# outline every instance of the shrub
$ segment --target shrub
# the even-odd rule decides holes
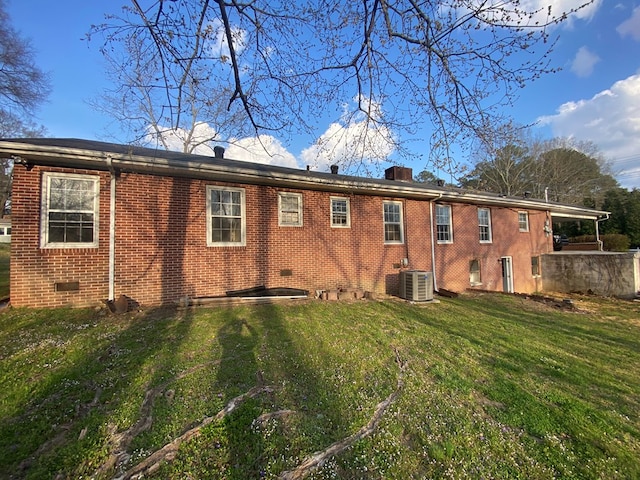
[[[626,252],[630,249],[630,240],[628,236],[623,234],[606,234],[601,236],[601,240],[603,241],[603,248],[605,251]]]
[[[628,236],[623,234],[606,234],[600,235],[600,239],[603,243],[603,251],[622,252],[627,252],[630,247],[630,240]],[[572,237],[570,240],[571,243],[592,243],[597,241],[595,235],[582,235],[580,236]]]

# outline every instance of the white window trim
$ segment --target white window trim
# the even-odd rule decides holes
[[[436,213],[435,217],[436,229],[435,235],[437,244],[453,244],[453,237],[452,214],[452,209],[451,205],[436,205]],[[449,238],[448,240],[439,240],[438,237],[437,226],[438,228],[438,220],[437,210],[439,207],[443,208],[447,208],[449,213],[448,216]]]
[[[49,249],[60,248],[66,249],[73,248],[97,248],[99,244],[99,207],[100,185],[100,177],[96,175],[75,174],[52,172],[44,172],[42,178],[41,201],[40,236],[40,247]],[[55,178],[75,179],[93,182],[94,192],[93,215],[94,213],[93,236],[93,242],[49,242],[49,230],[48,226],[49,208],[49,195],[51,179]]]
[[[518,219],[519,231],[522,232],[529,232],[529,216],[528,212],[524,211],[519,211],[518,214]],[[524,229],[520,227],[520,215],[525,215],[526,221],[526,228],[524,228]]]
[[[239,188],[211,185],[206,186],[206,200],[207,222],[206,235],[207,233],[207,246],[216,247],[226,247],[224,246],[241,247],[246,246],[246,196],[244,188]],[[241,196],[241,241],[237,242],[212,242],[212,220],[211,197],[211,192],[215,190],[222,191],[230,191],[239,192]]]
[[[488,208],[478,208],[478,224],[479,228],[481,226],[488,227],[488,235],[489,239],[485,240],[480,239],[480,233],[478,233],[479,237],[479,242],[483,244],[488,244],[492,243],[492,233],[491,214],[491,210]],[[479,212],[481,211],[486,211],[487,213],[487,218],[488,224],[486,225],[481,225],[480,222],[480,217]]]
[[[350,198],[345,197],[330,196],[330,218],[331,228],[351,228],[350,209]],[[333,201],[342,201],[346,202],[346,224],[334,224],[333,217]]]
[[[278,192],[278,225],[284,227],[303,227],[303,197],[301,193],[285,192]],[[283,197],[296,197],[298,200],[298,223],[287,223],[283,221],[282,208],[282,201]]]
[[[384,244],[404,244],[404,224],[403,205],[401,201],[383,201],[383,209],[382,213],[383,217],[383,234]],[[385,229],[386,223],[384,217],[384,205],[388,204],[397,205],[399,206],[400,221],[399,219],[400,231],[400,240],[386,240],[385,235]]]

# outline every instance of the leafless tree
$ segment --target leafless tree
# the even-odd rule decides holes
[[[124,91],[138,91],[141,119],[128,117],[173,130],[182,129],[195,119],[217,126],[216,119],[202,103],[205,99],[228,110],[230,116],[242,112],[251,133],[276,132],[281,136],[302,131],[315,133],[316,121],[344,116],[344,105],[355,104],[352,115],[364,115],[371,133],[389,128],[398,133],[388,139],[401,145],[402,139],[421,135],[424,129],[431,130],[431,160],[450,159],[449,146],[466,135],[481,139],[491,138],[494,125],[502,125],[498,107],[512,102],[518,88],[554,69],[549,60],[553,27],[592,2],[588,0],[566,12],[531,8],[526,1],[446,0],[362,0],[350,2],[339,0],[303,0],[292,2],[273,0],[133,0],[120,15],[109,17],[104,24],[93,27],[89,36],[104,35],[103,53],[113,60],[122,79],[121,99],[130,98]],[[146,107],[153,104],[153,115]]]
[[[29,42],[21,37],[17,31],[11,25],[9,17],[5,10],[4,1],[0,0],[0,109],[11,112],[15,115],[32,113],[35,108],[45,101],[50,91],[48,75],[34,64],[34,53]]]
[[[531,171],[535,168],[526,146],[511,144],[498,149],[493,158],[476,163],[475,167],[461,182],[463,186],[484,191],[489,191],[510,196],[522,194],[529,189]]]
[[[242,127],[243,110],[239,108],[228,109],[225,99],[231,95],[230,85],[219,62],[207,58],[206,49],[215,47],[210,43],[198,40],[188,45],[182,40],[184,36],[195,35],[197,39],[202,25],[186,25],[182,27],[194,29],[184,33],[171,33],[176,26],[166,25],[167,46],[178,59],[191,59],[185,63],[176,59],[168,60],[163,55],[159,55],[155,45],[156,36],[151,28],[117,30],[113,33],[105,26],[99,27],[107,29],[107,42],[101,47],[114,88],[104,92],[100,98],[92,101],[94,107],[112,116],[131,136],[132,143],[144,143],[155,142],[167,150],[180,149],[186,153],[191,153],[200,146],[208,142],[228,137]],[[126,18],[136,17],[146,22],[146,14],[135,1],[133,7],[124,7]]]
[[[607,191],[618,186],[616,180],[612,177],[610,168],[595,144],[566,138],[554,138],[546,141],[532,136],[529,129],[509,125],[502,131],[504,144],[496,143],[493,148],[479,150],[476,154],[477,160],[473,169],[460,180],[460,185],[470,188],[509,195],[521,195],[527,192],[535,198],[565,203],[585,205],[601,209]]]
[[[46,130],[43,126],[39,126],[32,122],[27,121],[8,111],[0,109],[0,138],[21,138],[25,137],[30,138],[37,137],[41,137],[46,134]],[[10,211],[13,167],[13,160],[9,158],[0,158],[0,217],[6,212]]]
[[[29,42],[25,39],[12,27],[10,19],[5,9],[4,1],[0,0],[0,138],[42,136],[46,131],[44,127],[35,125],[31,119],[35,109],[45,101],[50,91],[50,85],[48,75],[35,65],[34,58],[34,53]],[[10,202],[13,162],[9,159],[0,159],[0,215],[4,213]]]
[[[597,151],[590,154],[569,145],[547,149],[537,160],[539,176],[534,186],[546,188],[546,197],[550,200],[566,203],[583,205],[586,203],[595,208],[602,208],[606,191],[618,187],[618,183],[608,172],[606,165],[602,163]]]

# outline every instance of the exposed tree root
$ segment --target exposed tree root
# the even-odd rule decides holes
[[[214,416],[207,417],[198,425],[192,428],[154,452],[122,474],[113,478],[119,480],[138,479],[157,470],[164,461],[170,461],[174,459],[181,444],[199,435],[202,429],[213,422],[221,420],[235,410],[246,400],[265,393],[273,393],[273,387],[264,385],[260,374],[258,374],[258,385],[229,401],[227,405]],[[386,410],[399,396],[404,385],[404,365],[396,348],[394,350],[399,371],[396,389],[384,400],[378,404],[369,422],[352,435],[331,445],[323,451],[314,453],[293,470],[282,473],[279,478],[283,480],[301,480],[317,468],[323,465],[326,460],[341,453],[360,440],[372,434],[376,429]],[[128,460],[127,448],[135,436],[149,428],[152,423],[151,412],[155,398],[161,394],[170,383],[189,374],[204,365],[200,365],[147,392],[140,411],[141,415],[139,421],[128,430],[114,437],[115,449],[109,460],[96,472],[96,477],[113,468],[117,468]],[[291,410],[282,410],[261,415],[254,420],[254,425],[261,425],[271,419],[296,413]]]
[[[67,434],[75,422],[84,417],[91,411],[91,409],[97,406],[102,390],[101,388],[97,388],[93,399],[90,403],[83,405],[78,405],[76,408],[76,415],[71,421],[58,427],[59,433],[41,445],[34,454],[22,461],[18,467],[19,471],[23,472],[31,465],[34,460],[40,456],[65,443]],[[87,434],[84,428],[80,435],[82,437]]]
[[[115,431],[111,434],[110,445],[111,443],[111,453],[105,462],[94,472],[93,477],[99,478],[112,469],[117,468],[131,457],[127,452],[129,446],[135,437],[141,433],[147,430],[152,426],[153,420],[151,413],[156,398],[161,395],[170,384],[187,376],[194,372],[212,364],[219,363],[219,361],[213,361],[200,364],[184,371],[160,385],[147,391],[144,399],[140,407],[139,420],[128,429],[123,432],[116,434]]]
[[[400,358],[398,351],[394,348],[397,363],[400,370],[398,377],[396,390],[392,393],[383,401],[377,405],[373,415],[369,422],[352,435],[331,445],[323,451],[317,452],[307,458],[297,467],[293,470],[287,471],[282,473],[279,478],[282,480],[300,480],[304,478],[317,468],[323,465],[326,460],[341,453],[345,450],[349,448],[358,441],[370,435],[374,432],[387,408],[397,399],[404,385],[403,377],[405,365]]]
[[[247,399],[255,397],[260,394],[273,392],[273,388],[268,386],[257,386],[233,399],[220,411],[215,416],[207,417],[197,426],[187,431],[172,441],[150,455],[142,461],[124,473],[122,476],[116,477],[119,480],[126,480],[134,478],[139,478],[146,473],[150,473],[158,469],[161,463],[166,460],[170,461],[174,458],[181,444],[200,434],[201,430],[206,426],[215,421],[219,421],[231,413],[242,403]]]
[[[256,418],[252,423],[252,425],[257,426],[262,426],[270,420],[274,418],[278,418],[286,416],[292,414],[297,413],[292,410],[285,409],[273,412],[265,413]]]

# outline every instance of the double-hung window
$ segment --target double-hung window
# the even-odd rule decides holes
[[[437,243],[453,243],[451,216],[451,207],[448,205],[436,205],[436,221]]]
[[[403,233],[402,208],[402,203],[395,201],[385,201],[383,204],[384,238],[384,242],[392,244],[396,243],[400,244],[404,242]]]
[[[85,248],[98,246],[99,176],[46,172],[43,174],[41,220],[41,247],[46,248]]]
[[[246,242],[245,190],[238,188],[207,186],[207,234],[208,236],[207,245],[212,246],[244,246]]]
[[[491,227],[490,210],[486,208],[479,208],[478,211],[479,238],[480,243],[491,243],[492,240]]]
[[[350,203],[348,198],[340,197],[331,197],[331,227],[338,228],[350,228]]]
[[[521,232],[528,232],[529,230],[529,225],[528,212],[518,212],[518,216],[519,230]]]
[[[279,207],[279,226],[303,226],[302,194],[296,193],[281,192],[278,197]]]

